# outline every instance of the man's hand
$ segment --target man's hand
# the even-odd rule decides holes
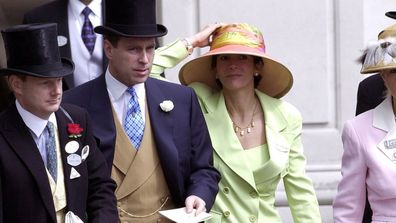
[[[185,204],[187,213],[190,213],[194,210],[192,209],[196,209],[196,211],[195,215],[198,215],[203,212],[206,212],[206,205],[205,201],[198,197],[199,196],[192,195],[188,197],[187,197],[185,201]]]

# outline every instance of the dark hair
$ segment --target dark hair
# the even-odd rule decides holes
[[[26,81],[27,77],[27,76],[22,74],[16,73],[15,74],[9,74],[8,77],[11,77],[9,76],[13,75],[17,77],[23,81]]]
[[[104,38],[109,41],[112,45],[113,47],[117,47],[118,43],[119,39],[120,41],[120,36],[112,35],[105,35]]]
[[[211,68],[214,69],[216,68],[217,64],[217,57],[220,55],[213,55],[211,59]],[[257,76],[253,76],[254,80],[254,87],[256,88],[259,84],[262,78],[262,75],[260,74]],[[253,56],[254,63],[255,65],[260,64],[262,64],[264,67],[264,63],[261,57],[255,56]],[[222,88],[222,84],[218,78],[215,79],[216,83],[219,88]]]

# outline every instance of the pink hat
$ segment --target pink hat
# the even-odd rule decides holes
[[[265,52],[265,46],[263,37],[260,31],[255,27],[251,25],[243,23],[237,23],[233,24],[228,24],[217,29],[213,35],[213,39],[210,50],[203,55],[186,63],[181,69],[179,73],[179,79],[182,84],[187,85],[196,82],[201,82],[213,88],[218,88],[215,77],[216,70],[211,67],[212,55],[229,54],[239,54],[250,55],[260,57],[263,59],[263,65],[260,73],[262,77],[257,87],[257,89],[268,95],[276,98],[280,98],[286,94],[291,89],[293,82],[293,78],[291,72],[284,65],[269,57]]]

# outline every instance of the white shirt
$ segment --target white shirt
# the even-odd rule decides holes
[[[54,124],[55,134],[56,139],[58,139],[57,126],[56,117],[54,113],[50,114],[49,120],[45,120],[31,113],[23,108],[17,100],[16,101],[16,107],[19,113],[27,127],[28,127],[35,142],[42,158],[45,165],[46,167],[47,165],[46,149],[45,144],[45,137],[43,133],[46,127],[48,121],[50,121]]]
[[[79,0],[69,0],[68,9],[68,14],[69,34],[72,60],[75,64],[74,77],[74,81],[75,87],[100,76],[103,72],[103,35],[96,34],[95,48],[91,56],[81,37],[81,33],[84,22],[84,16],[82,12],[86,6]],[[90,21],[94,27],[102,25],[102,9],[101,0],[93,0],[88,6],[92,12],[89,16]]]
[[[129,101],[132,96],[126,91],[128,87],[114,78],[110,73],[107,68],[105,75],[106,84],[110,100],[120,122],[123,126],[124,124],[127,111],[127,106]],[[133,86],[136,92],[138,99],[139,104],[142,114],[143,121],[145,124],[145,120],[146,96],[145,87],[144,83],[140,83]]]

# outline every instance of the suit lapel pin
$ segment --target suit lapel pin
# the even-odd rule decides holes
[[[57,36],[58,47],[61,47],[66,45],[68,41],[68,39],[64,36],[58,35],[60,36]]]
[[[65,146],[65,151],[70,154],[74,153],[78,150],[79,146],[79,143],[78,142],[73,140],[73,141],[68,142]]]
[[[85,161],[89,154],[89,145],[87,145],[83,147],[81,154],[82,161]]]
[[[67,156],[67,163],[72,166],[76,166],[80,165],[82,161],[81,156],[80,156],[77,154],[69,154],[71,155]]]
[[[71,169],[70,175],[70,179],[80,178],[79,177],[81,176],[78,172],[73,166]]]
[[[396,148],[396,139],[389,139],[391,140],[386,140],[384,143],[385,148],[388,149],[392,149]]]

